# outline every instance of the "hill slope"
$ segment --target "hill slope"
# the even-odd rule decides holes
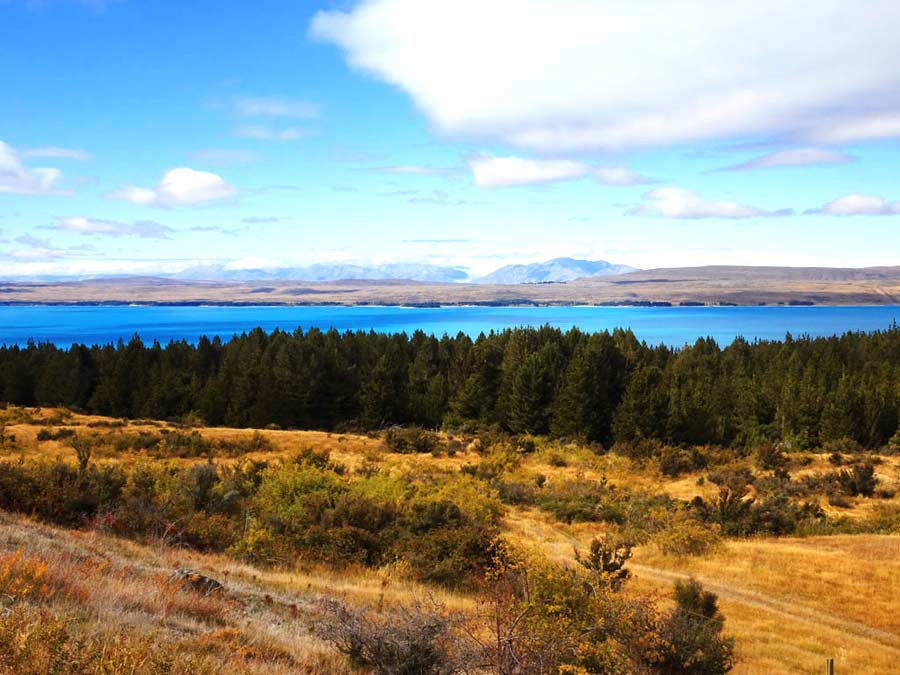
[[[171,303],[280,305],[327,304],[419,305],[423,304],[550,305],[581,304],[631,305],[653,303],[717,305],[723,303],[743,305],[800,303],[821,305],[900,304],[900,267],[856,268],[805,268],[714,266],[706,267],[656,269],[549,284],[432,283],[397,279],[308,282],[269,280],[220,282],[164,280],[151,277],[52,283],[24,282],[0,283],[0,304],[82,303],[116,303],[161,304]]]

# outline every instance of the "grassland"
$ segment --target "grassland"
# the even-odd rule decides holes
[[[72,530],[41,524],[26,516],[0,515],[0,582],[5,568],[38,570],[29,606],[47,608],[79,628],[82,638],[99,649],[127,643],[138,661],[169,654],[173,672],[351,673],[350,666],[312,631],[322,601],[336,598],[355,606],[404,605],[429,595],[456,612],[470,612],[478,599],[470,592],[427,586],[411,581],[401,566],[331,568],[308,561],[275,568],[250,564],[231,555],[201,553],[162,541],[137,543],[93,529]],[[726,620],[726,632],[736,638],[736,673],[820,673],[826,657],[835,657],[838,673],[892,673],[900,656],[900,537],[896,534],[837,534],[824,536],[727,539],[700,556],[665,555],[651,540],[638,547],[628,566],[634,575],[628,593],[651,594],[665,607],[675,580],[693,576],[718,595]],[[261,432],[270,443],[248,456],[270,462],[287,457],[300,446],[326,452],[351,472],[375,466],[389,476],[428,471],[449,475],[486,461],[478,439],[464,439],[455,453],[401,454],[388,451],[381,436],[297,431],[263,431],[200,427],[197,431],[211,441],[248,442]],[[538,441],[507,470],[507,478],[529,484],[542,475],[549,486],[570,481],[601,481],[685,500],[711,497],[715,489],[702,470],[666,477],[653,462],[635,461],[614,453],[599,454],[586,446]],[[0,460],[31,462],[50,458],[75,463],[74,451],[66,439],[39,441],[41,430],[65,428],[84,435],[183,433],[182,427],[154,421],[123,422],[51,409],[11,409],[3,412],[4,434],[16,443],[4,443]],[[565,522],[530,504],[504,503],[502,529],[505,540],[568,565],[574,564],[574,552],[611,527],[605,522]],[[863,522],[879,509],[900,507],[900,457],[883,455],[876,466],[881,498],[855,497],[838,508],[822,498],[822,509],[845,522]],[[189,567],[225,583],[225,594],[199,598],[171,585],[168,575],[180,567]],[[816,476],[834,468],[825,455],[805,453],[792,458],[794,477]],[[99,444],[94,463],[130,465],[154,459],[145,451],[115,451]],[[245,462],[248,455],[219,456],[217,464]],[[190,465],[198,458],[166,458],[173,465]],[[45,625],[49,619],[33,614],[21,620]]]

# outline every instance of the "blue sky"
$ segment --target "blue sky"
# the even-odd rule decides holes
[[[767,2],[550,0],[306,2],[171,2],[167,0],[0,0],[0,276],[171,271],[211,261],[237,268],[335,262],[425,262],[463,267],[476,276],[503,264],[568,255],[648,267],[717,264],[862,266],[900,264],[900,42],[900,5],[892,0]]]

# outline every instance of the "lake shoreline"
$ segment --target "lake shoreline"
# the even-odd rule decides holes
[[[421,332],[434,335],[465,333],[474,339],[480,335],[512,328],[548,326],[565,331],[574,328],[586,333],[631,329],[639,340],[676,346],[709,337],[724,346],[739,337],[749,340],[783,340],[787,334],[817,337],[888,329],[900,319],[900,305],[859,306],[599,306],[577,305],[553,306],[466,306],[416,307],[397,305],[247,305],[122,303],[118,304],[42,304],[0,306],[0,344],[23,345],[32,340],[60,345],[101,344],[131,339],[136,334],[146,341],[196,341],[203,337],[223,339],[259,328],[264,331],[327,330],[392,334]]]

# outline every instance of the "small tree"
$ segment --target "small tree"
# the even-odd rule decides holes
[[[656,671],[662,675],[722,675],[732,668],[734,640],[723,635],[724,618],[718,608],[716,595],[703,589],[700,583],[693,579],[675,583],[675,609],[662,618],[659,631],[663,646],[657,654],[655,660]]]
[[[782,444],[777,444],[769,442],[759,446],[756,451],[756,460],[759,467],[764,470],[775,471],[784,467],[787,463]]]
[[[616,543],[606,535],[599,539],[595,538],[591,541],[589,553],[583,558],[576,548],[575,553],[576,561],[599,578],[601,584],[607,584],[614,590],[618,590],[631,574],[623,565],[632,557],[632,544],[623,542]]]
[[[82,473],[86,471],[89,465],[92,456],[93,446],[93,441],[88,437],[80,435],[71,437],[70,444],[75,451],[80,470]]]

